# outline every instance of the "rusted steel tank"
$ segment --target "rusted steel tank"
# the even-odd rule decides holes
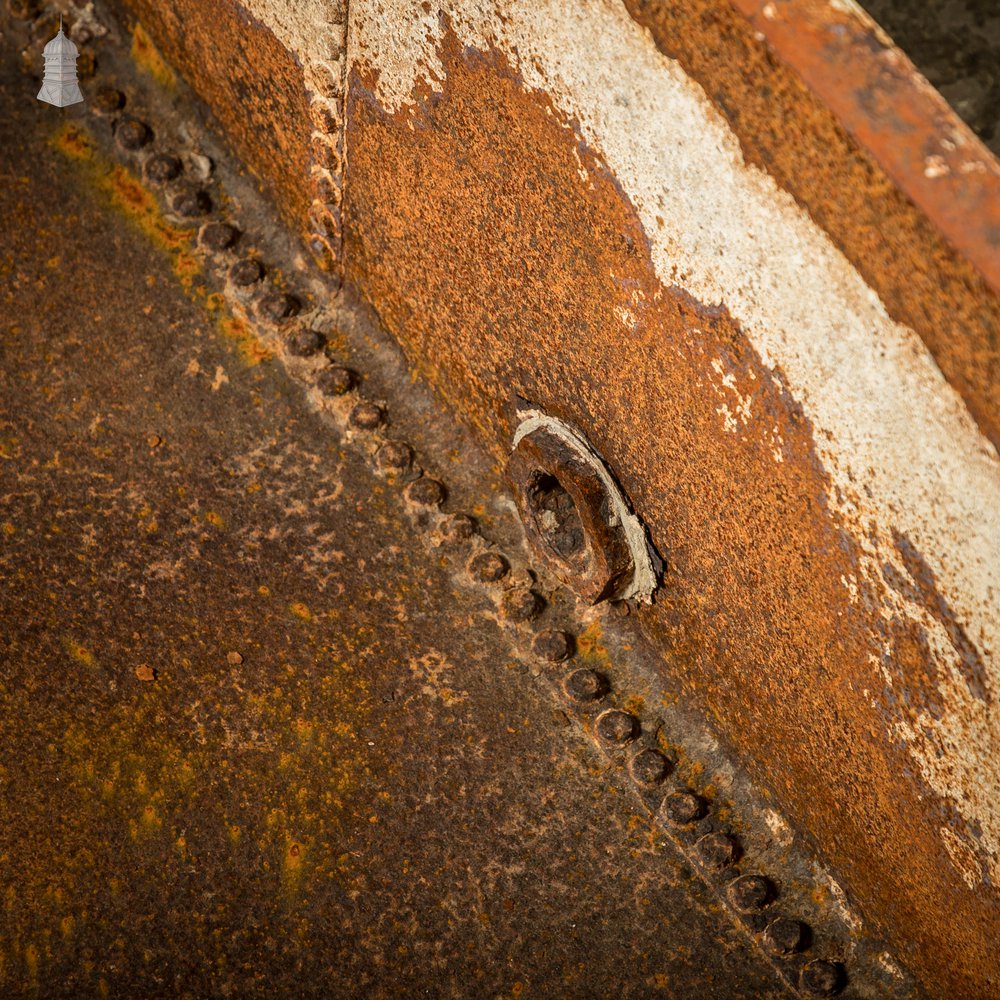
[[[441,7],[408,1],[235,0],[209,12],[191,0],[128,0],[132,12],[218,116],[231,141],[320,260],[373,305],[412,363],[506,464],[516,441],[518,400],[580,432],[643,524],[662,569],[654,600],[634,612],[662,651],[663,697],[697,705],[812,842],[865,914],[936,996],[983,997],[997,994],[1000,840],[996,650],[1000,647],[1000,264],[1000,166],[876,26],[852,4],[746,0],[533,2],[462,0]],[[623,555],[592,531],[585,542],[610,567]],[[533,470],[513,463],[514,487],[529,495]],[[574,503],[587,491],[573,481],[562,485]],[[603,576],[595,600],[617,593]]]

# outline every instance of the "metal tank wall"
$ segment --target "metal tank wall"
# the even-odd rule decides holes
[[[162,50],[210,105],[234,145],[320,259],[373,305],[418,372],[479,432],[499,463],[511,451],[513,396],[577,426],[606,461],[646,524],[666,567],[654,605],[633,611],[663,653],[663,697],[698,705],[840,877],[850,896],[922,977],[931,995],[988,996],[995,988],[1000,832],[996,650],[1000,631],[1000,425],[998,421],[997,164],[868,19],[846,5],[651,3],[461,0],[444,6],[398,0],[292,3],[287,0],[231,0],[209,14],[198,4],[128,3]]]

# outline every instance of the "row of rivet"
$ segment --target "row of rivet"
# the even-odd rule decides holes
[[[775,883],[763,874],[739,872],[742,849],[739,839],[729,830],[717,828],[708,799],[682,784],[667,791],[666,782],[674,770],[675,760],[642,738],[647,731],[636,714],[614,706],[612,684],[602,672],[572,664],[576,644],[571,634],[548,629],[535,635],[532,650],[539,659],[565,670],[556,682],[563,695],[589,724],[600,746],[611,755],[622,754],[637,791],[660,825],[696,863],[751,934],[759,935],[765,948],[780,961],[779,968],[791,984],[814,996],[833,996],[847,984],[843,964],[827,959],[806,960],[802,953],[812,950],[812,931],[803,921],[772,911],[779,895]]]
[[[387,414],[383,404],[359,397],[359,374],[337,363],[325,348],[325,337],[319,332],[297,324],[281,341],[286,352],[298,360],[320,356],[327,362],[295,373],[311,382],[318,396],[345,420],[349,433],[365,433],[377,470],[404,485],[404,497],[441,544],[469,542],[478,535],[478,524],[469,514],[439,512],[447,496],[443,483],[422,473],[410,444],[384,436]],[[680,787],[662,796],[654,810],[657,821],[691,855],[751,933],[759,934],[765,947],[789,966],[813,945],[809,928],[803,922],[783,915],[767,916],[778,894],[773,881],[760,874],[740,874],[736,867],[742,853],[739,841],[730,831],[711,828],[709,801],[692,790]],[[611,753],[633,751],[628,758],[628,771],[647,805],[651,791],[660,788],[675,764],[657,748],[642,744],[643,725],[634,714],[608,704],[613,690],[606,676],[586,667],[575,667],[560,678],[561,693],[583,713],[593,715],[592,727],[600,744]],[[498,604],[503,617],[512,624],[526,624],[538,618],[545,606],[542,596],[522,580],[506,586],[512,574],[510,560],[494,548],[480,546],[465,563],[466,574],[476,583],[499,587]],[[233,296],[242,307],[255,300],[257,315],[280,328],[300,311],[300,299],[280,291],[261,292],[254,298],[247,291],[262,286],[268,270],[256,257],[243,257],[229,264],[227,274]],[[782,970],[790,982],[813,996],[833,996],[847,981],[841,963],[816,958]],[[573,659],[576,644],[568,633],[547,629],[534,634],[532,647],[536,657],[553,665]],[[234,226],[216,219],[203,225],[198,236],[202,247],[224,261],[233,254],[242,233]],[[134,153],[152,144],[153,131],[139,119],[122,117],[115,120],[114,136],[123,151]],[[157,185],[169,185],[181,177],[184,168],[179,157],[163,152],[149,154],[142,164],[145,177]],[[185,219],[198,219],[212,211],[211,197],[203,189],[176,194],[169,204],[175,213]],[[120,91],[103,87],[93,104],[96,113],[118,116],[126,101]]]

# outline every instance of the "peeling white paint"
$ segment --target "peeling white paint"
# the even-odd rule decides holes
[[[336,64],[343,47],[343,38],[346,27],[345,3],[340,0],[241,0],[242,4],[255,18],[268,27],[282,45],[296,56],[303,68],[308,85],[324,91],[327,77],[333,72],[339,77],[342,73]]]
[[[763,811],[763,818],[776,843],[783,847],[790,846],[794,839],[794,833],[784,817],[774,809],[768,808]]]
[[[953,863],[971,890],[975,888],[982,880],[983,874],[981,866],[972,847],[962,838],[947,827],[942,826],[939,831]]]
[[[766,174],[744,163],[737,139],[697,85],[660,51],[621,5],[594,0],[540,0],[524,5],[509,0],[455,0],[447,20],[463,45],[501,50],[529,87],[543,89],[606,163],[640,215],[660,279],[673,284],[679,272],[687,289],[704,303],[725,303],[768,366],[779,366],[815,428],[818,452],[835,485],[829,502],[851,523],[877,526],[877,546],[857,533],[866,549],[866,571],[875,581],[887,558],[904,571],[893,552],[892,529],[906,533],[933,571],[939,590],[978,646],[988,669],[985,688],[996,699],[1000,691],[990,651],[1000,649],[1000,462],[915,332],[892,322],[880,300],[824,233]],[[983,831],[983,848],[1000,858],[1000,787],[995,762],[1000,756],[1000,717],[962,684],[953,649],[937,640],[945,705],[942,717],[901,721],[900,731],[927,782]],[[378,67],[377,99],[391,111],[408,104],[418,82],[440,88],[444,71],[435,52],[445,27],[436,10],[408,0],[359,0],[350,6],[349,60]],[[909,616],[927,617],[920,608],[901,607]],[[845,583],[856,600],[857,582]]]
[[[841,885],[829,873],[822,869],[816,869],[815,876],[817,880],[826,886],[841,917],[854,934],[861,935],[864,928],[863,920],[858,912],[850,906],[846,893]]]

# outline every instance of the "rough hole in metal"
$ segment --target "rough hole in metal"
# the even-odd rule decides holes
[[[516,424],[506,472],[528,539],[540,557],[552,563],[555,575],[583,598],[595,604],[603,601],[636,599],[650,603],[663,565],[651,544],[646,531],[611,470],[581,430],[516,396],[513,416]]]
[[[529,504],[540,533],[545,541],[560,558],[583,569],[588,557],[586,539],[580,515],[572,498],[555,476],[539,469],[532,479],[527,489]]]

